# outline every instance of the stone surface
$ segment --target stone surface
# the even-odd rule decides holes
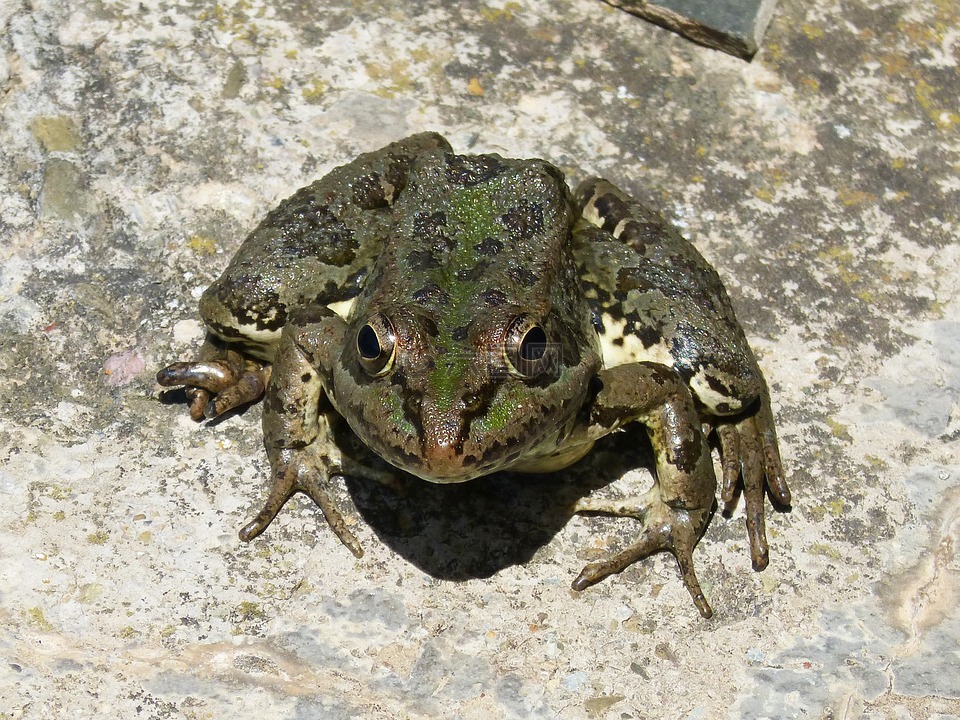
[[[322,14],[306,4],[264,2],[103,3],[90,0],[0,3],[0,661],[0,717],[7,718],[115,717],[426,718],[841,718],[943,720],[960,718],[958,539],[960,532],[960,322],[958,6],[953,2],[783,0],[752,64],[703,48],[593,0],[490,2],[455,7],[445,2],[326,2]],[[530,482],[500,477],[445,492],[415,484],[405,496],[351,482],[342,495],[367,554],[355,562],[305,501],[295,501],[262,538],[243,546],[235,535],[266,485],[257,407],[207,427],[191,423],[183,406],[159,402],[154,371],[171,360],[189,358],[201,339],[195,300],[260,216],[294,189],[360,152],[421,129],[442,130],[459,149],[550,158],[576,179],[607,174],[680,224],[723,275],[771,385],[795,502],[792,513],[770,516],[771,566],[759,575],[749,568],[742,511],[714,518],[695,556],[716,617],[701,621],[667,557],[655,557],[579,595],[567,589],[584,561],[631,538],[629,523],[567,516],[563,506],[584,483],[623,468],[616,443],[565,478]],[[643,468],[594,492],[615,495],[644,487],[650,474]]]
[[[751,58],[758,49],[775,8],[777,0],[659,0],[652,2],[648,0],[604,0],[609,4],[668,28],[698,43],[747,59]]]

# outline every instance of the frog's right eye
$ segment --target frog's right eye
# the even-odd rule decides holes
[[[356,346],[360,364],[367,373],[374,377],[380,377],[386,374],[392,369],[396,354],[396,334],[392,323],[384,314],[380,313],[372,317],[360,329],[357,335]]]

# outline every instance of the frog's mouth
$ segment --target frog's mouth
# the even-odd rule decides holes
[[[406,418],[415,432],[390,434],[372,433],[363,440],[387,461],[405,471],[432,483],[443,484],[460,483],[499,471],[513,469],[525,472],[546,472],[568,466],[582,455],[583,451],[572,454],[562,447],[570,430],[578,408],[582,407],[589,384],[587,380],[594,368],[588,363],[567,370],[559,382],[538,389],[518,382],[515,388],[503,383],[488,401],[478,405],[459,398],[451,403],[428,396],[407,404]]]

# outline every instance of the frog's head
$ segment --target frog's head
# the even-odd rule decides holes
[[[438,484],[459,482],[524,463],[552,451],[583,406],[593,378],[601,364],[593,333],[587,322],[572,322],[561,313],[521,311],[518,307],[502,306],[476,315],[467,326],[445,327],[427,315],[403,310],[376,312],[348,326],[333,378],[331,397],[354,431],[373,450],[399,468]]]

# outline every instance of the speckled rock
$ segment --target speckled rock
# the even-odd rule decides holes
[[[960,8],[950,2],[783,0],[752,64],[695,45],[594,0],[451,3],[426,1],[294,3],[246,2],[157,4],[11,0],[0,5],[0,631],[0,712],[3,718],[113,717],[428,718],[856,718],[909,720],[960,719],[958,536],[960,532],[960,244],[958,238],[960,143]],[[696,553],[699,573],[717,616],[700,620],[669,557],[653,558],[579,595],[568,588],[584,561],[631,538],[630,524],[563,513],[578,484],[621,463],[615,443],[567,477],[524,483],[497,477],[451,491],[413,485],[405,496],[358,482],[343,485],[342,499],[368,554],[358,562],[335,540],[308,502],[298,501],[254,544],[241,545],[235,532],[262,495],[266,479],[258,409],[198,427],[180,405],[160,402],[154,370],[191,354],[202,337],[195,302],[248,230],[281,197],[355,155],[424,128],[442,131],[458,149],[549,158],[575,181],[591,173],[608,176],[662,211],[692,237],[725,279],[770,383],[795,502],[791,513],[770,516],[771,566],[759,575],[749,568],[742,512],[715,517]],[[594,491],[611,495],[642,489],[651,477],[643,469]]]

